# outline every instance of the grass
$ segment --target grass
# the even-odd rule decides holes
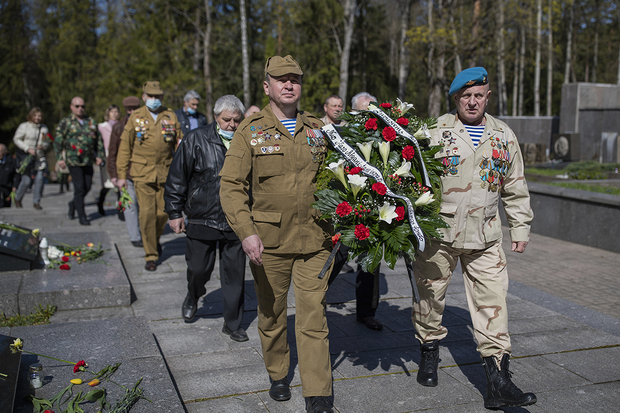
[[[593,192],[609,194],[613,195],[620,196],[620,188],[616,187],[597,185],[592,185],[584,183],[568,182],[549,182],[548,185],[550,185],[568,188],[583,190]]]
[[[48,305],[44,309],[39,303],[39,308],[34,312],[28,315],[16,315],[8,318],[4,313],[0,313],[0,327],[8,327],[25,326],[49,324],[49,319],[56,311],[57,307]]]
[[[553,177],[557,175],[562,175],[566,173],[565,169],[560,169],[540,168],[526,168],[525,171],[526,174],[545,176]]]

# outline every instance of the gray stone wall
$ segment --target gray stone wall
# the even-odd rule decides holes
[[[554,133],[559,133],[560,117],[551,117],[543,116],[539,117],[525,116],[503,116],[498,118],[507,123],[510,128],[515,132],[519,143],[526,143],[541,144],[548,148],[551,146],[551,138]]]

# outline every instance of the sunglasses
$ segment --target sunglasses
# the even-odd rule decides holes
[[[85,108],[85,105],[72,105],[76,108]]]

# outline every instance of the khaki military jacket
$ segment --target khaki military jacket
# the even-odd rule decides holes
[[[127,172],[131,162],[131,175],[134,182],[165,184],[178,136],[181,137],[180,125],[174,112],[168,108],[157,113],[157,117],[155,121],[147,107],[143,106],[132,113],[128,120],[122,133],[117,158],[117,174],[119,179],[127,179]]]
[[[311,206],[315,202],[316,174],[323,165],[324,156],[313,158],[306,131],[319,128],[324,125],[319,119],[306,112],[298,112],[295,132],[293,137],[276,117],[268,104],[262,111],[247,118],[239,126],[233,138],[220,174],[221,178],[220,198],[222,206],[230,225],[241,240],[253,235],[259,235],[266,251],[272,253],[312,253],[331,246],[332,228],[327,222],[320,220],[320,212]]]
[[[533,212],[530,206],[530,198],[524,175],[524,169],[522,157],[516,136],[507,124],[487,114],[485,129],[477,148],[475,148],[467,131],[462,123],[453,112],[442,116],[438,120],[437,127],[430,131],[433,145],[443,145],[443,149],[435,155],[446,167],[447,173],[442,179],[442,200],[441,215],[451,228],[442,229],[444,242],[451,243],[453,248],[480,249],[501,238],[501,225],[498,205],[501,197],[507,217],[512,241],[528,241]]]

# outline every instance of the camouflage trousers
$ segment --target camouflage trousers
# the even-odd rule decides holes
[[[413,265],[416,281],[420,295],[420,303],[413,303],[412,318],[419,342],[427,342],[446,337],[448,330],[441,324],[445,306],[446,291],[459,258],[462,266],[467,301],[479,353],[484,357],[494,356],[499,359],[504,353],[511,354],[511,345],[507,325],[508,318],[506,304],[508,281],[505,256],[500,239],[485,249],[473,250],[452,248],[447,244],[436,241],[429,245],[424,252],[418,254]]]

